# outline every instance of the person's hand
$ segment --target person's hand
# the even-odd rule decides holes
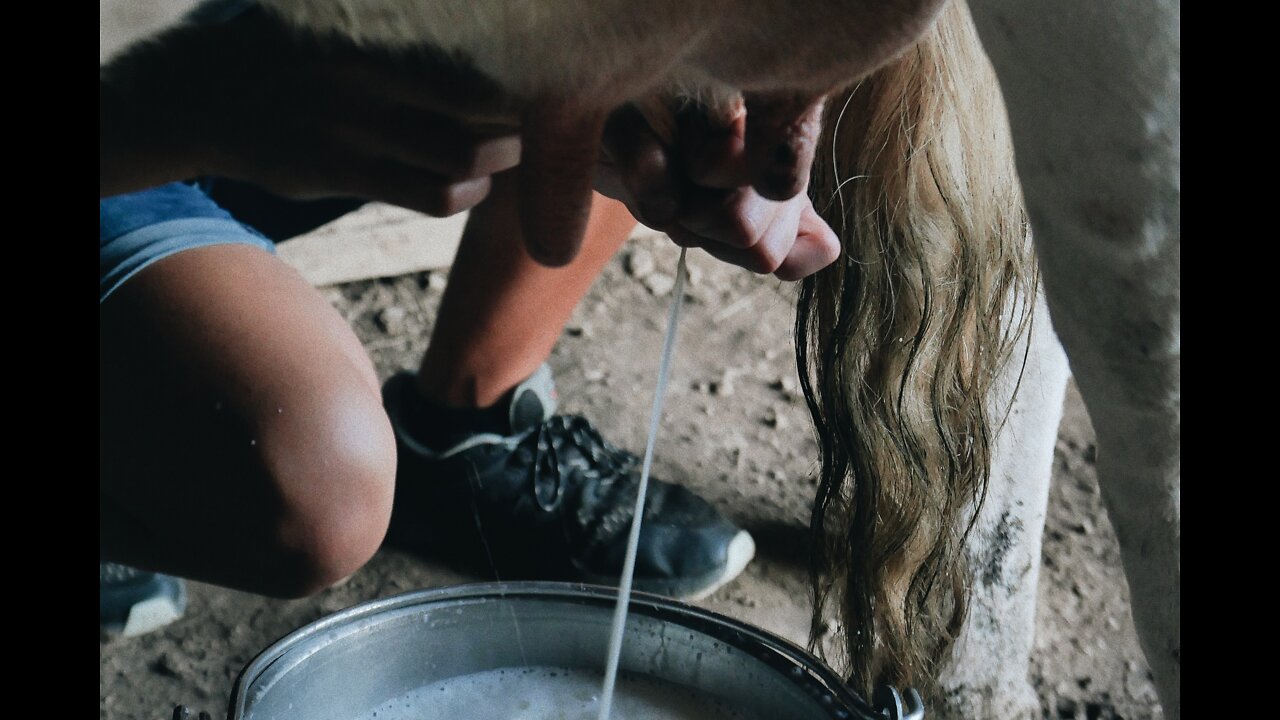
[[[634,106],[623,107],[612,115],[604,132],[605,155],[597,181],[597,190],[624,202],[639,221],[668,234],[680,246],[702,248],[719,259],[764,274],[771,273],[784,280],[799,280],[827,266],[839,256],[839,241],[829,226],[819,217],[806,194],[809,168],[820,129],[821,99],[805,103],[783,103],[751,98],[744,104],[727,110],[719,122],[697,107],[677,112],[675,126],[663,127],[661,112],[649,112],[649,119]]]
[[[301,199],[342,196],[382,201],[440,217],[477,205],[489,192],[489,176],[519,164],[518,113],[491,83],[444,62],[416,56],[411,60],[362,49],[333,38],[315,40],[289,30],[255,7],[222,24],[180,27],[125,54],[101,71],[102,192],[103,196],[200,175],[216,175],[248,181],[284,196]]]

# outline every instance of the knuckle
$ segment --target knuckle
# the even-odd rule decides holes
[[[739,248],[751,248],[757,245],[760,239],[760,234],[755,221],[752,205],[749,196],[745,193],[736,193],[728,199],[721,212],[722,218],[721,222],[725,238],[725,242]]]
[[[726,240],[729,244],[745,249],[753,248],[758,244],[754,226],[749,219],[741,215],[735,215],[728,218],[725,228]]]
[[[755,273],[762,275],[771,275],[775,273],[781,265],[781,261],[776,258],[768,256],[763,256],[759,261]]]
[[[434,186],[426,191],[424,199],[424,208],[427,213],[436,217],[447,217],[467,209],[460,192],[458,183],[447,183],[442,185]]]
[[[782,265],[786,257],[763,244],[756,246],[750,256],[751,260],[751,270],[757,274],[766,275],[774,274]]]

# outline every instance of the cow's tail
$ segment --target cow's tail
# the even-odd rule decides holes
[[[916,686],[929,698],[966,613],[969,578],[963,543],[987,486],[993,435],[1001,420],[985,402],[1001,364],[1022,359],[1013,343],[1030,321],[1029,308],[1038,282],[1002,97],[965,5],[953,0],[927,35],[895,61],[829,100],[810,191],[817,208],[842,239],[842,258],[802,284],[797,319],[797,352],[803,388],[821,442],[821,475],[812,518],[814,550],[811,576],[815,595],[815,646],[821,619],[835,609],[842,621],[836,644],[844,656],[827,658],[847,668],[854,688],[868,694],[877,683]]]

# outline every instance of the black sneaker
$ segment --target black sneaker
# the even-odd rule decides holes
[[[549,368],[545,366],[507,395],[508,434],[459,432],[437,451],[415,440],[404,427],[404,402],[419,402],[410,373],[393,376],[383,388],[384,401],[395,430],[399,455],[394,506],[388,540],[395,545],[511,579],[565,580],[617,586],[621,574],[640,474],[641,459],[608,443],[584,417],[555,415],[555,394]],[[633,585],[638,590],[686,599],[703,598],[738,575],[754,555],[754,540],[693,492],[650,477]]]
[[[166,575],[145,571],[114,563],[101,562],[100,567],[100,624],[102,632],[108,635],[130,637],[150,632],[181,618],[186,608],[186,591],[182,580]]]

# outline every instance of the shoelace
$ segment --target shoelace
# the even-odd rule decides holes
[[[534,453],[532,489],[537,505],[545,511],[554,511],[564,499],[567,483],[565,463],[561,463],[562,451],[568,446],[574,447],[589,465],[577,468],[587,481],[609,482],[625,476],[636,465],[637,459],[630,454],[608,443],[587,419],[580,416],[556,416],[542,423],[532,434],[534,438]]]

